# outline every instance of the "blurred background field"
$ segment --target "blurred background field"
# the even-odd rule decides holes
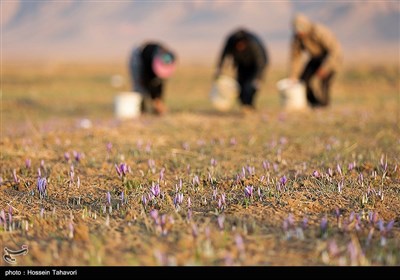
[[[114,97],[123,91],[131,91],[131,80],[128,72],[127,65],[106,63],[79,64],[79,63],[47,65],[34,64],[26,66],[22,63],[7,63],[3,64],[3,89],[2,104],[3,132],[7,132],[9,128],[15,129],[14,121],[21,123],[59,119],[74,119],[87,118],[94,121],[114,118]],[[361,67],[348,67],[337,76],[332,95],[332,107],[355,106],[368,106],[371,110],[384,111],[392,107],[394,113],[393,118],[397,118],[395,107],[399,106],[398,77],[398,65],[366,65]],[[207,67],[203,65],[181,65],[172,79],[166,83],[165,99],[171,113],[183,112],[212,113],[213,109],[209,99],[209,95],[212,84],[213,67]],[[279,92],[276,87],[277,81],[286,77],[286,70],[280,66],[276,69],[270,67],[263,83],[263,87],[257,96],[257,107],[260,112],[268,113],[272,112],[277,113],[281,108]],[[237,111],[238,107],[234,107],[233,111]]]

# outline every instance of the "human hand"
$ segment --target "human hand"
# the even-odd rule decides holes
[[[317,72],[317,76],[321,79],[324,79],[327,75],[327,71],[323,68],[319,68]]]
[[[253,79],[252,86],[257,90],[260,88],[261,84],[261,80],[259,79],[255,79],[254,81]]]

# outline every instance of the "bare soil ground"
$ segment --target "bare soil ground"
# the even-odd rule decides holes
[[[212,68],[182,66],[167,85],[166,97],[169,113],[163,117],[147,114],[135,120],[119,121],[113,116],[113,97],[120,91],[129,91],[129,81],[123,66],[51,66],[28,69],[5,64],[3,71],[1,129],[0,248],[20,249],[25,244],[29,249],[28,254],[15,257],[18,265],[129,265],[259,265],[263,266],[360,265],[400,266],[400,173],[399,92],[398,67],[371,67],[363,69],[348,69],[338,77],[332,93],[332,103],[330,108],[291,112],[281,109],[275,83],[285,75],[279,71],[270,71],[257,98],[257,111],[249,115],[242,115],[238,105],[227,113],[215,112],[207,98],[211,86]],[[126,83],[120,88],[113,88],[109,81],[114,73],[121,73]],[[2,259],[2,265],[10,265]]]

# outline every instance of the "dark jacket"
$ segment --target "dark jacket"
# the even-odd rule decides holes
[[[261,40],[252,33],[243,29],[239,29],[228,36],[225,46],[219,60],[218,67],[221,68],[223,64],[224,60],[227,56],[232,56],[236,67],[243,68],[255,68],[256,76],[257,79],[261,79],[263,75],[264,70],[268,63],[268,56],[265,48]],[[247,44],[246,50],[238,51],[236,45],[240,40],[244,40]]]

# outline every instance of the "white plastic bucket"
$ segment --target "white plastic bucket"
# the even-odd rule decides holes
[[[141,94],[137,92],[122,92],[116,96],[114,100],[115,110],[115,114],[117,118],[122,119],[128,119],[137,118],[141,113],[141,106],[142,98],[143,98]]]
[[[305,86],[302,82],[294,80],[288,79],[283,79],[277,82],[277,87],[280,93],[280,98],[281,104],[285,109],[290,110],[296,110],[303,109],[307,108],[307,103],[306,90]]]
[[[235,79],[229,76],[221,75],[217,79],[214,83],[211,89],[210,95],[210,99],[212,104],[217,110],[222,111],[227,111],[232,108],[238,95],[240,89],[239,85]]]

